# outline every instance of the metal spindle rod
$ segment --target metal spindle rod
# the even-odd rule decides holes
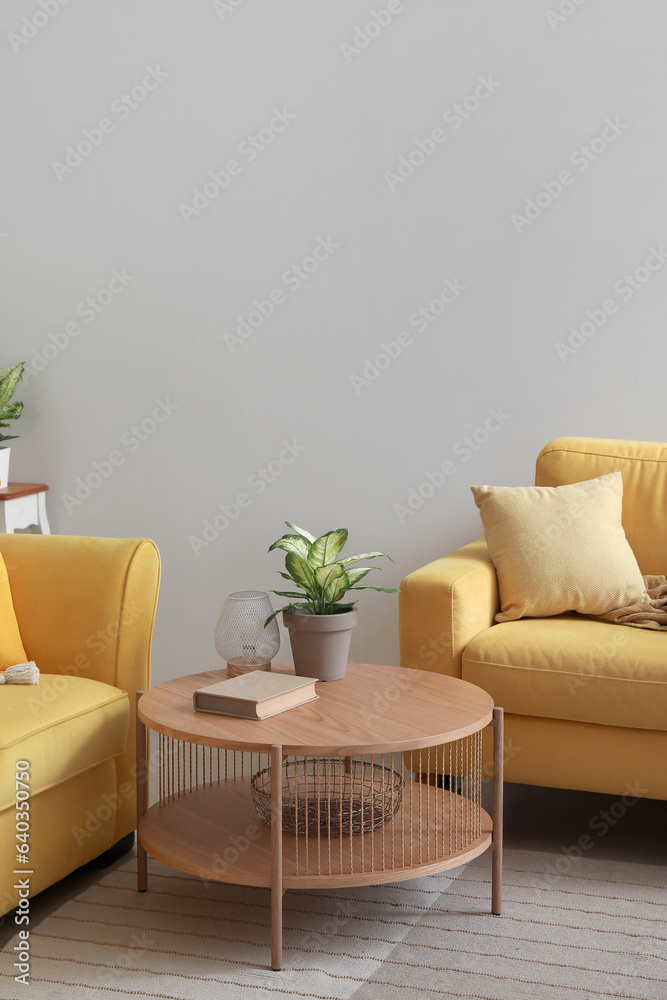
[[[272,859],[271,910],[271,968],[276,971],[282,969],[282,898],[283,894],[282,881],[282,746],[272,744],[271,751],[271,855]]]

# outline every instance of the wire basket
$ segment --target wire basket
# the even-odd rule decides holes
[[[353,835],[370,832],[386,824],[402,805],[403,777],[397,770],[379,764],[340,758],[307,758],[284,760],[282,767],[282,830],[287,833],[310,834]],[[266,825],[271,825],[271,766],[253,774],[251,781],[252,800],[259,816]]]

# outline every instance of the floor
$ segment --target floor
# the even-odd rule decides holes
[[[667,801],[634,798],[628,794],[624,802],[620,796],[511,784],[506,784],[504,798],[504,831],[505,845],[510,848],[558,853],[565,853],[581,843],[587,856],[602,859],[661,865],[667,865]]]
[[[649,864],[667,865],[667,801],[622,799],[616,796],[511,784],[505,784],[504,835],[506,847],[572,855],[584,847],[587,857]],[[31,900],[31,924],[33,928],[65,902],[100,879],[103,869],[92,863],[80,869]],[[0,919],[0,949],[4,948],[17,931],[11,913]],[[490,809],[490,786],[484,790],[485,808]],[[131,855],[124,855],[112,867],[123,865]]]

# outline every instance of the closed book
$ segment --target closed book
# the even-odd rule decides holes
[[[262,720],[319,698],[315,691],[316,678],[312,678],[260,671],[252,671],[196,690],[193,696],[194,709],[198,711]]]

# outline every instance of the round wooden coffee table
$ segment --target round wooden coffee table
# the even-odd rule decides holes
[[[492,913],[500,914],[502,877],[502,760],[503,712],[482,689],[456,678],[414,669],[349,663],[344,679],[315,686],[319,699],[262,721],[194,712],[193,691],[225,678],[225,671],[208,671],[167,682],[137,696],[137,742],[138,888],[147,889],[147,852],[170,867],[209,879],[271,888],[271,968],[282,968],[282,894],[288,889],[380,884],[424,876],[462,865],[492,846]],[[482,809],[482,729],[494,724],[493,819]],[[147,809],[146,726],[158,734],[158,802]],[[293,672],[291,665],[273,665],[273,671]]]

